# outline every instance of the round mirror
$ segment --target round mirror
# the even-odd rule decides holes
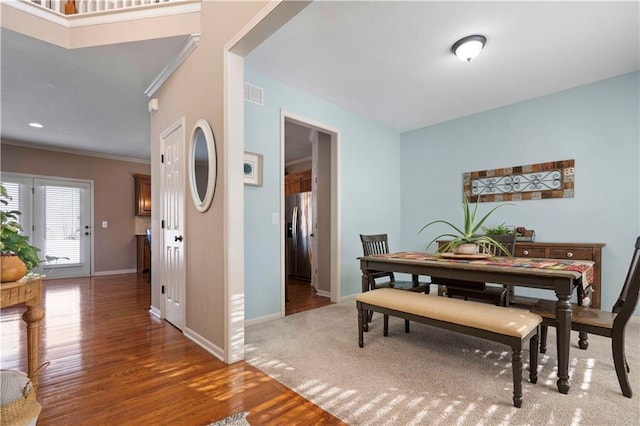
[[[216,181],[217,166],[215,141],[213,133],[207,121],[203,119],[199,119],[195,125],[191,137],[189,148],[189,176],[192,199],[197,210],[203,212],[207,210],[212,202],[215,191]]]

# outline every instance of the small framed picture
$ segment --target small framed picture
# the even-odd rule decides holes
[[[244,151],[244,159],[243,163],[244,167],[244,184],[251,186],[262,186],[262,169],[263,155],[255,153]]]

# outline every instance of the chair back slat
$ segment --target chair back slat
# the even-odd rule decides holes
[[[387,234],[365,235],[360,234],[360,236],[363,248],[363,252],[365,256],[383,254],[389,254],[388,239]]]
[[[364,235],[360,233],[360,237],[363,248],[363,253],[365,256],[382,254],[389,254],[388,238],[387,234]],[[391,282],[395,282],[395,275],[391,272],[372,272],[371,277],[374,281],[378,278],[388,277]]]
[[[614,328],[624,326],[632,315],[637,305],[640,291],[640,237],[638,237],[635,244],[635,249],[625,281],[619,297],[612,309],[612,312],[617,313],[614,323]]]
[[[516,232],[515,233],[507,234],[486,235],[501,244],[508,250],[508,253],[504,253],[499,247],[492,245],[488,247],[483,247],[483,253],[488,253],[494,256],[506,256],[508,255],[513,256],[515,252],[515,248],[517,236]]]

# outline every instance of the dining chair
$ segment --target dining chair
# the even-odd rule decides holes
[[[374,272],[369,275],[369,290],[380,288],[391,288],[429,294],[430,290],[430,282],[419,282],[419,275],[412,275],[412,281],[400,280],[396,280],[393,272],[381,272]],[[363,249],[363,253],[365,256],[385,254],[389,253],[388,234],[380,234],[366,235],[360,234],[360,237]],[[374,311],[368,311],[366,318],[366,322],[370,322]],[[405,332],[409,332],[409,320],[405,320]]]
[[[445,285],[445,292],[448,297],[461,297],[466,300],[471,299],[491,302],[498,306],[508,306],[510,297],[508,286],[497,285],[493,285],[482,282],[477,282],[446,279],[432,277],[432,282]],[[504,254],[500,248],[493,246],[485,248],[483,252],[496,256],[502,256],[506,255],[513,256],[515,249],[517,235],[514,233],[511,234],[497,235],[488,235],[493,239],[504,246],[509,252]]]
[[[628,380],[629,367],[625,355],[625,329],[637,306],[640,290],[640,236],[636,241],[631,263],[621,292],[613,307],[611,312],[602,311],[598,309],[572,304],[572,313],[571,330],[612,338],[612,352],[615,370],[623,395],[632,398],[632,390]],[[547,300],[541,300],[530,310],[542,317],[540,341],[540,352],[545,354],[548,326],[556,326],[555,301]]]
[[[419,275],[412,275],[412,281],[400,280],[396,280],[395,275],[391,272],[375,272],[370,275],[369,289],[384,288],[393,288],[418,292],[423,292],[429,295],[430,289],[430,282],[419,282]],[[365,256],[373,255],[388,254],[389,252],[388,238],[387,234],[364,235],[360,234],[363,250]]]

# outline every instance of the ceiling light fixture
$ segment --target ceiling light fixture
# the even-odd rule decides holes
[[[452,52],[462,61],[469,62],[479,55],[480,52],[483,48],[487,40],[485,36],[479,35],[470,35],[459,40],[453,44],[452,48]]]
[[[42,128],[45,127],[41,124],[36,122],[31,122],[30,121],[29,126],[36,128]]]

